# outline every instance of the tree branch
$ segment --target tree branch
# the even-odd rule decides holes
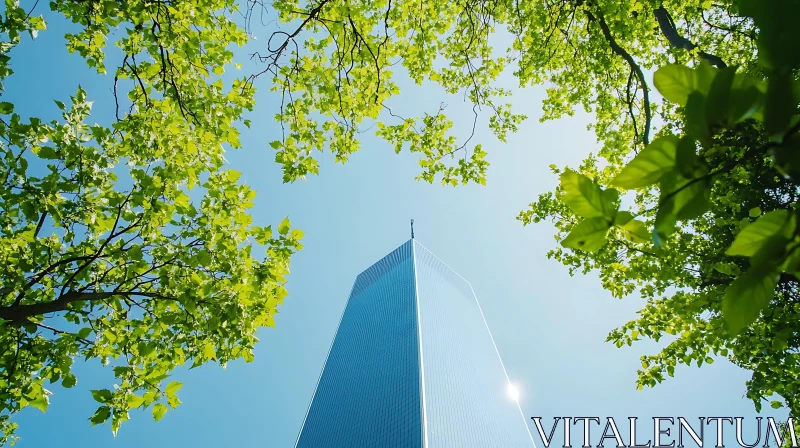
[[[55,334],[60,335],[65,334],[74,336],[76,340],[84,344],[89,345],[93,345],[91,342],[83,338],[78,337],[75,335],[66,331],[60,330],[40,323],[29,321],[33,324],[41,328],[52,331]]]
[[[648,87],[642,69],[628,52],[619,45],[611,33],[609,28],[602,14],[598,12],[596,17],[587,9],[586,13],[589,20],[598,23],[604,36],[613,52],[623,58],[628,64],[636,75],[642,88],[644,105],[645,119],[643,135],[642,140],[645,145],[649,144],[649,133],[652,120]]]
[[[38,235],[40,232],[43,226],[48,213],[49,212],[45,211],[41,215],[38,221],[34,234],[34,238],[38,237]]]
[[[111,297],[118,296],[128,297],[137,296],[169,300],[178,300],[157,293],[138,291],[85,292],[71,291],[52,301],[18,306],[4,307],[0,307],[0,318],[4,319],[8,321],[26,323],[29,317],[66,310],[68,305],[73,302],[86,301],[98,301],[107,299]]]
[[[671,17],[668,11],[661,7],[654,10],[654,14],[662,33],[673,47],[693,51],[698,46],[679,34]],[[699,55],[717,68],[724,68],[728,66],[721,58],[715,55],[707,53],[703,51],[699,51]]]

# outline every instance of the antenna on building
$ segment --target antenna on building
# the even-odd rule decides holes
[[[415,220],[411,219],[411,239],[414,239],[414,221]]]

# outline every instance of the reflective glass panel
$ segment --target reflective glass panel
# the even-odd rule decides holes
[[[457,274],[420,244],[415,242],[416,273],[419,298],[423,376],[428,448],[532,448],[533,444],[524,418],[516,401],[510,397],[507,377],[475,296],[469,283]]]
[[[301,448],[315,448],[422,447],[419,362],[415,298],[414,270],[410,241],[400,247],[358,276],[353,288],[301,432],[297,446]]]

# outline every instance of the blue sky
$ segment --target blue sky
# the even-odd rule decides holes
[[[114,439],[108,425],[90,428],[88,418],[97,406],[87,390],[111,387],[114,376],[97,362],[77,361],[78,387],[68,390],[54,388],[48,413],[28,408],[18,416],[20,447],[101,447],[184,446],[289,447],[294,443],[355,275],[409,238],[409,218],[415,218],[417,239],[472,283],[510,377],[521,389],[521,406],[526,416],[542,416],[547,426],[553,416],[614,416],[622,427],[627,416],[745,416],[752,427],[753,405],[743,397],[748,373],[721,359],[701,369],[679,366],[675,377],[651,390],[635,391],[635,374],[641,354],[656,352],[658,344],[644,342],[622,350],[603,342],[609,330],[633,318],[644,302],[636,296],[617,301],[604,291],[594,275],[570,277],[565,268],[544,256],[556,244],[552,229],[547,223],[523,228],[514,216],[540,193],[554,189],[557,179],[547,168],[549,164],[576,166],[585,155],[600,148],[586,126],[592,117],[583,114],[553,122],[537,123],[543,88],[518,90],[513,99],[516,109],[532,117],[503,145],[479,125],[474,141],[489,151],[490,167],[487,186],[446,187],[415,182],[416,158],[406,153],[395,155],[391,147],[366,134],[361,148],[346,165],[334,164],[329,156],[322,156],[321,175],[293,184],[284,184],[268,143],[279,129],[271,119],[279,103],[262,80],[252,130],[243,129],[243,149],[227,153],[230,167],[243,172],[242,179],[258,191],[253,212],[257,225],[275,224],[288,214],[293,224],[306,232],[305,249],[294,257],[288,297],[277,318],[277,328],[261,331],[254,363],[235,362],[223,369],[215,364],[175,374],[185,384],[179,394],[183,404],[155,424],[148,411],[134,412]],[[113,114],[112,77],[94,75],[77,55],[69,55],[64,48],[64,23],[47,10],[48,28],[36,41],[26,40],[13,54],[14,75],[7,81],[4,100],[15,102],[19,113],[54,118],[58,111],[52,99],[66,100],[81,83],[95,103],[92,119],[105,124]],[[436,109],[441,101],[458,121],[457,134],[468,135],[472,110],[460,100],[428,87],[411,87],[391,105],[409,116]],[[245,48],[237,53],[245,74],[251,68]],[[510,76],[502,81],[511,89],[517,84]],[[573,429],[573,443],[579,445],[579,430]],[[733,431],[727,428],[728,439],[733,443]],[[254,41],[250,50],[265,43]],[[711,442],[714,427],[707,427]]]

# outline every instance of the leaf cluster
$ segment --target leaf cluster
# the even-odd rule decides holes
[[[10,102],[0,102],[0,320],[0,444],[15,441],[13,415],[29,406],[45,411],[50,403],[49,383],[71,388],[79,384],[72,367],[75,359],[96,360],[114,372],[115,384],[91,392],[99,407],[89,419],[92,425],[108,422],[115,434],[132,409],[151,409],[156,421],[181,402],[176,395],[182,384],[169,379],[177,367],[252,360],[257,329],[275,326],[275,314],[287,294],[285,287],[291,255],[301,248],[302,233],[285,220],[277,228],[254,226],[250,212],[256,192],[239,181],[240,172],[224,169],[224,149],[240,147],[237,126],[255,101],[244,77],[225,84],[218,76],[233,63],[230,45],[243,45],[247,35],[228,18],[236,6],[228,0],[199,2],[137,1],[118,2],[54,0],[49,7],[78,24],[77,32],[66,36],[68,51],[80,54],[100,75],[107,72],[107,39],[116,34],[123,55],[112,72],[116,117],[102,117],[101,124],[89,122],[92,103],[80,86],[69,100],[54,99],[62,117],[51,122],[19,116]],[[13,74],[10,52],[27,34],[35,38],[46,22],[9,0],[0,24],[0,80]]]
[[[646,337],[657,339],[670,334],[672,341],[657,355],[643,356],[637,385],[652,386],[673,375],[678,364],[710,364],[718,354],[753,372],[746,392],[759,410],[763,401],[778,393],[784,402],[773,400],[773,407],[787,406],[795,414],[800,408],[798,339],[800,234],[797,223],[798,176],[800,83],[797,73],[800,63],[788,40],[800,37],[792,20],[800,10],[795,2],[773,4],[744,0],[736,3],[732,12],[748,19],[759,29],[753,35],[757,50],[752,57],[758,64],[714,67],[706,56],[692,67],[682,64],[664,64],[654,72],[653,84],[675,113],[665,115],[666,125],[626,163],[613,159],[600,171],[595,159],[586,160],[580,172],[565,171],[555,194],[545,194],[519,217],[525,224],[551,218],[556,224],[563,249],[551,251],[550,256],[571,267],[571,272],[599,269],[604,287],[619,297],[639,290],[648,301],[639,318],[610,333],[609,340],[621,346]],[[616,203],[620,188],[633,200],[634,209],[622,212]],[[619,223],[636,221],[633,216],[641,220],[636,226],[645,238],[637,239]]]

